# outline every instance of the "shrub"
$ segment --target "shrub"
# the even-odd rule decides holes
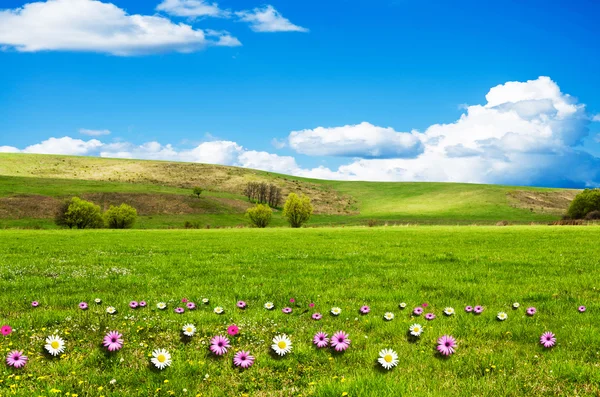
[[[367,222],[367,226],[370,227],[374,227],[378,225],[378,221],[375,219],[369,219]],[[387,223],[386,221],[386,225],[387,227]]]
[[[588,220],[600,220],[600,211],[596,210],[595,210],[586,214],[585,219]]]
[[[309,220],[314,210],[309,197],[303,195],[300,197],[294,193],[290,193],[285,203],[283,213],[292,228],[298,228],[300,227]]]
[[[65,226],[71,228],[83,229],[88,228],[99,228],[103,227],[104,223],[101,211],[99,206],[87,201],[81,199],[77,197],[74,197],[61,205],[55,218],[55,223],[59,226]]]
[[[259,204],[254,207],[248,209],[246,213],[249,218],[251,223],[255,226],[261,228],[265,228],[270,223],[272,215],[272,209],[267,205]]]
[[[200,222],[196,221],[185,221],[184,226],[187,229],[199,229],[200,227]]]
[[[194,187],[193,190],[193,194],[197,196],[199,199],[200,197],[200,196],[203,191],[204,190],[200,187]]]
[[[569,217],[576,219],[582,219],[589,213],[593,211],[600,211],[600,189],[585,189],[584,191],[577,195],[571,203],[568,212]]]
[[[134,224],[137,218],[137,210],[131,206],[123,203],[119,207],[111,205],[104,215],[107,227],[113,229],[122,229],[131,228]]]

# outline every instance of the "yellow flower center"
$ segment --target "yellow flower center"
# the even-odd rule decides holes
[[[285,349],[287,347],[287,343],[285,341],[282,341],[278,342],[278,347],[281,349]]]
[[[420,330],[420,328],[419,327],[415,327],[414,329],[415,330],[413,331],[418,333]]]
[[[164,363],[166,361],[166,357],[162,354],[158,355],[157,359],[160,363]]]
[[[384,358],[385,362],[390,363],[394,360],[393,359],[392,355],[388,354],[384,356]]]
[[[52,342],[51,343],[51,347],[54,349],[58,349],[60,345],[58,341],[54,341]]]
[[[193,332],[192,331],[192,328],[190,327],[189,327],[185,330],[189,333]]]

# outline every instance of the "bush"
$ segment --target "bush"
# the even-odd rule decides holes
[[[103,228],[104,222],[101,211],[99,206],[87,201],[81,199],[77,197],[74,197],[61,205],[55,218],[55,223],[59,226],[65,226],[71,228],[83,229],[88,228]]]
[[[600,211],[596,210],[588,213],[585,217],[586,220],[600,220]]]
[[[131,206],[123,203],[119,207],[111,205],[104,215],[107,227],[113,229],[121,229],[132,228],[137,218],[137,210]]]
[[[369,219],[367,222],[367,226],[370,227],[374,227],[378,225],[378,221],[375,219]],[[387,223],[386,224],[387,226]]]
[[[204,190],[200,187],[194,187],[193,190],[193,194],[197,196],[199,199],[200,197],[200,196],[203,191]]]
[[[303,195],[300,197],[294,193],[290,193],[285,203],[283,213],[292,228],[298,228],[300,227],[309,220],[314,210],[309,197]]]
[[[184,226],[187,229],[199,229],[200,227],[200,222],[196,221],[185,221]]]
[[[572,201],[568,210],[568,216],[573,219],[582,219],[589,213],[593,211],[600,211],[600,189],[585,189],[584,191],[577,195],[573,201]]]
[[[272,209],[267,205],[259,204],[254,207],[248,209],[246,213],[249,218],[251,223],[255,226],[261,228],[265,228],[271,221],[272,213]]]

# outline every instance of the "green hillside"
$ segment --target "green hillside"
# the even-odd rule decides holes
[[[577,192],[573,190],[449,183],[400,183],[329,181],[301,178],[255,170],[206,164],[46,155],[15,154],[0,154],[0,227],[53,228],[53,213],[63,199],[76,195],[94,202],[106,208],[111,204],[129,203],[137,208],[140,215],[138,228],[180,228],[187,221],[196,223],[202,227],[230,227],[247,225],[244,211],[251,205],[243,194],[244,186],[251,181],[264,181],[276,184],[282,188],[284,194],[295,192],[309,195],[315,206],[315,214],[310,225],[364,225],[369,220],[376,220],[378,224],[494,224],[502,219],[517,224],[532,223],[545,223],[559,218]],[[193,197],[190,188],[201,185],[205,190],[200,199]],[[285,226],[280,212],[276,211],[272,226]]]

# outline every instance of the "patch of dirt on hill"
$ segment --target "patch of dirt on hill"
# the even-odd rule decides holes
[[[566,212],[571,202],[579,192],[578,190],[559,190],[537,191],[531,191],[515,190],[507,193],[511,205],[517,208],[529,209],[533,212],[540,213],[545,213],[557,215],[562,215]]]
[[[62,200],[52,197],[33,195],[16,195],[18,196],[4,197],[0,197],[0,218],[4,219],[27,218],[49,218],[54,216]]]

